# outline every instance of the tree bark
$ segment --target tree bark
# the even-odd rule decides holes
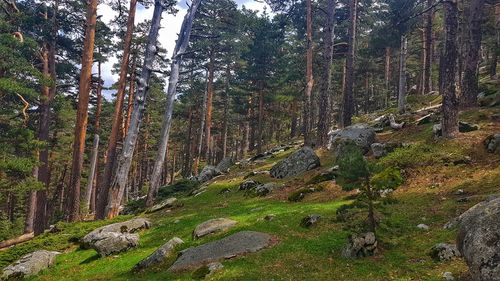
[[[443,2],[444,7],[445,35],[444,54],[441,61],[443,74],[442,80],[443,98],[442,109],[443,113],[442,126],[442,135],[446,138],[453,138],[458,131],[458,100],[455,87],[456,73],[456,62],[458,54],[457,42],[458,14],[457,4],[456,0],[449,0]]]
[[[425,54],[424,69],[425,75],[423,81],[424,85],[423,90],[424,94],[427,94],[432,91],[432,68],[433,46],[433,28],[434,10],[428,8],[432,7],[434,0],[427,0],[427,7],[429,10],[426,15],[425,36],[425,46],[424,50]]]
[[[102,90],[103,84],[101,72],[101,61],[98,61],[98,82],[96,92],[97,99],[96,102],[95,123],[94,124],[95,134],[98,135],[100,134],[100,118],[102,110]],[[98,192],[99,182],[98,183],[99,177],[99,169],[95,169],[92,188],[91,193],[91,199],[89,209],[89,213],[96,214],[96,201]],[[97,166],[99,166],[99,158],[97,158]]]
[[[406,89],[407,91],[406,84],[406,67],[407,45],[407,38],[404,34],[401,38],[400,58],[399,75],[398,100],[398,110],[400,113],[404,113],[406,109]]]
[[[389,107],[390,100],[391,96],[390,84],[391,68],[391,48],[386,46],[385,51],[385,75],[384,79],[385,85],[386,94],[386,98],[385,107]]]
[[[198,133],[198,139],[197,144],[196,157],[194,163],[193,171],[196,176],[198,173],[199,164],[202,153],[203,140],[203,136],[205,125],[205,120],[207,108],[208,90],[205,90],[202,103],[202,108],[200,114],[200,125]],[[207,83],[208,81],[208,72],[207,74]]]
[[[471,107],[476,105],[477,101],[477,96],[479,91],[478,87],[479,65],[480,50],[481,46],[482,32],[481,27],[483,19],[483,11],[485,0],[472,0],[470,3],[470,11],[467,18],[467,22],[466,26],[468,35],[468,39],[465,43],[466,54],[465,61],[465,66],[462,83],[462,93],[460,102],[462,107]]]
[[[183,175],[186,179],[187,178],[191,175],[191,156],[192,140],[193,118],[193,109],[191,105],[188,110],[188,129],[186,135],[186,142],[183,167]]]
[[[91,210],[90,208],[92,196],[92,192],[94,184],[95,175],[98,158],[99,139],[99,135],[95,134],[94,136],[92,152],[90,162],[90,169],[88,178],[87,187],[85,195],[85,199],[83,208],[82,215],[87,215]]]
[[[261,82],[258,82],[259,86],[259,103],[258,110],[259,108],[258,123],[258,127],[257,148],[257,152],[259,155],[262,151],[263,136],[263,132],[264,128],[263,129],[264,115],[264,96],[263,81],[259,81]]]
[[[229,119],[228,121],[229,116],[229,112],[230,100],[229,96],[230,86],[230,80],[231,72],[229,66],[228,66],[226,70],[226,80],[224,102],[224,117],[222,133],[223,134],[222,145],[222,159],[224,159],[227,155],[228,129]]]
[[[214,52],[212,48],[209,55],[208,69],[207,92],[206,118],[205,127],[205,147],[206,149],[205,153],[205,157],[208,162],[209,159],[210,151],[211,137],[212,115],[212,109],[214,90],[213,86],[214,78],[215,67],[214,63]]]
[[[120,135],[120,128],[122,124],[122,118],[123,106],[126,84],[127,72],[129,65],[130,49],[133,35],[135,14],[136,12],[137,0],[131,0],[130,2],[129,13],[127,21],[127,28],[124,43],[123,54],[121,64],[117,91],[111,131],[108,142],[106,153],[107,156],[103,176],[101,182],[100,193],[98,197],[98,205],[96,217],[99,219],[104,219],[106,204],[111,198],[107,197],[109,191],[110,181],[113,176],[113,170],[116,160],[117,146]]]
[[[312,0],[306,0],[307,26],[307,41],[306,64],[306,87],[304,103],[304,145],[310,145],[312,141],[311,138],[312,117],[311,98],[314,84],[313,71],[313,50],[312,27]]]
[[[345,83],[342,106],[340,127],[346,127],[351,125],[352,120],[351,120],[354,113],[354,100],[353,96],[354,78],[354,69],[355,51],[356,33],[357,11],[357,0],[350,0],[350,16],[349,20],[348,43],[348,51],[346,60]]]
[[[128,129],[130,125],[130,121],[133,109],[134,96],[135,92],[135,85],[136,73],[135,73],[137,62],[136,63],[137,55],[136,54],[133,58],[132,67],[132,72],[130,76],[129,87],[128,99],[127,106],[127,113],[124,131],[124,135],[126,135],[128,131]]]
[[[167,91],[167,103],[162,124],[162,130],[160,134],[159,150],[158,151],[152,172],[146,205],[151,206],[158,190],[161,176],[160,174],[165,158],[165,154],[169,139],[169,135],[172,122],[172,116],[174,105],[175,94],[177,90],[177,86],[179,77],[179,73],[184,54],[187,48],[195,15],[199,5],[202,0],[194,0],[191,4],[183,21],[177,42],[173,51],[169,83]],[[174,158],[173,169],[175,169],[175,152],[173,151]]]
[[[331,118],[330,106],[331,98],[331,88],[333,53],[334,34],[335,14],[336,0],[328,0],[327,5],[327,17],[323,35],[324,45],[323,58],[324,68],[322,74],[322,80],[318,108],[319,108],[317,130],[317,146],[327,146],[328,134]]]

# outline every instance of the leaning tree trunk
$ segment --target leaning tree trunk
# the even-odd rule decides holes
[[[324,146],[327,144],[327,138],[330,121],[330,116],[331,112],[329,112],[331,99],[332,60],[333,60],[334,26],[335,9],[336,1],[334,0],[328,0],[327,9],[327,18],[324,30],[324,48],[323,59],[324,67],[322,75],[322,80],[318,108],[319,106],[317,130],[317,145]]]
[[[483,11],[485,0],[472,0],[470,3],[470,11],[467,20],[467,24],[466,26],[468,34],[468,39],[466,42],[466,51],[465,66],[462,84],[462,93],[460,102],[462,107],[468,107],[475,106],[477,102],[477,96],[479,91],[478,86],[478,72],[482,33],[481,27],[483,19]]]
[[[442,135],[447,138],[454,137],[458,130],[458,99],[456,93],[455,83],[456,71],[456,63],[458,54],[457,47],[458,10],[456,0],[444,1],[445,23],[445,35],[444,54],[441,61],[443,74],[442,81],[443,96],[442,109],[443,113],[442,126]]]
[[[183,21],[177,42],[173,52],[169,82],[167,93],[167,103],[164,115],[160,137],[159,147],[150,181],[150,186],[145,205],[150,206],[153,204],[159,185],[161,177],[161,172],[165,158],[165,154],[169,139],[169,134],[172,121],[172,116],[174,105],[174,100],[178,82],[181,63],[189,42],[193,22],[198,7],[202,0],[194,0],[191,5]],[[173,169],[175,169],[175,152],[172,148],[172,153],[174,157]]]
[[[115,104],[111,131],[106,152],[106,160],[104,172],[100,184],[100,193],[98,197],[97,212],[96,217],[99,219],[103,219],[106,215],[104,211],[108,200],[107,196],[109,192],[110,181],[113,176],[113,167],[115,166],[118,141],[120,137],[120,130],[122,123],[122,116],[123,106],[126,84],[127,72],[129,65],[130,49],[133,35],[135,14],[136,12],[137,0],[131,0],[130,2],[129,13],[127,21],[127,28],[124,43],[123,54],[121,64]]]
[[[404,34],[401,38],[400,59],[399,76],[398,99],[398,110],[401,114],[405,112],[406,102],[406,66],[407,44],[407,38]]]
[[[349,21],[348,44],[348,51],[346,60],[345,77],[345,82],[342,105],[341,118],[340,127],[346,127],[351,125],[352,120],[351,120],[354,113],[354,99],[353,95],[354,79],[354,69],[355,49],[356,33],[357,11],[357,0],[350,0],[350,17]]]
[[[106,217],[112,218],[118,215],[119,209],[125,189],[136,143],[139,135],[139,131],[142,120],[144,114],[149,82],[153,71],[154,62],[157,51],[157,40],[160,27],[161,17],[164,8],[164,3],[160,0],[156,0],[147,43],[145,50],[144,60],[141,75],[138,81],[138,86],[129,128],[123,144],[123,148],[118,160],[116,171],[113,181],[109,188],[105,213]]]
[[[87,18],[81,70],[79,85],[79,95],[77,113],[77,117],[75,129],[75,136],[73,146],[73,151],[71,175],[69,189],[68,203],[66,207],[66,217],[68,221],[78,221],[80,212],[80,188],[81,174],[83,163],[83,157],[85,146],[86,133],[88,114],[89,99],[93,59],[95,34],[97,15],[97,10],[98,0],[91,0],[88,5],[87,10]]]
[[[432,68],[433,46],[433,25],[434,11],[431,7],[433,6],[433,0],[427,0],[427,7],[429,10],[426,15],[425,34],[425,46],[424,50],[425,54],[424,69],[425,74],[423,82],[423,90],[424,94],[428,94],[432,89]]]
[[[313,71],[313,49],[312,26],[312,0],[306,0],[307,8],[307,41],[306,64],[306,87],[304,103],[304,129],[304,145],[311,145],[311,129],[312,117],[311,98],[314,84]]]

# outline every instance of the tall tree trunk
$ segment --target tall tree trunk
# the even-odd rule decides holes
[[[193,171],[196,176],[198,173],[199,164],[202,153],[203,141],[203,136],[205,125],[205,121],[207,108],[208,90],[206,89],[204,93],[203,100],[201,106],[202,106],[200,114],[200,126],[198,132],[198,137],[197,146],[196,157],[194,163]],[[207,82],[208,80],[208,71],[207,73]]]
[[[213,86],[214,78],[215,67],[214,63],[214,51],[213,48],[210,52],[208,66],[207,94],[206,116],[205,131],[205,135],[206,159],[208,163],[210,152],[211,137],[212,115],[212,109],[214,90]]]
[[[30,191],[27,200],[27,207],[25,223],[23,232],[24,234],[33,233],[34,231],[34,223],[36,204],[36,191]],[[37,172],[38,168],[36,168],[34,174],[37,175],[38,171]]]
[[[465,42],[466,46],[465,68],[462,83],[462,93],[460,102],[462,107],[468,107],[475,106],[477,102],[477,96],[479,91],[478,87],[479,65],[479,59],[481,43],[482,33],[481,27],[483,19],[483,12],[485,0],[471,0],[470,4],[466,27],[468,35],[468,40]]]
[[[230,100],[229,96],[230,86],[230,80],[231,72],[229,66],[228,66],[226,70],[226,80],[224,102],[224,117],[222,133],[223,134],[222,145],[222,159],[226,157],[227,155],[227,144],[228,134],[229,112]]]
[[[259,108],[258,123],[258,127],[257,148],[257,152],[259,155],[262,151],[263,135],[264,126],[263,128],[264,116],[264,96],[263,81],[258,81],[259,87],[259,104],[258,108]]]
[[[160,134],[160,138],[159,147],[150,181],[150,187],[145,205],[150,206],[153,202],[160,184],[161,171],[165,158],[165,154],[169,139],[169,134],[172,121],[172,116],[174,105],[174,100],[178,82],[180,68],[184,54],[187,48],[195,15],[201,0],[194,0],[189,8],[187,13],[183,21],[177,42],[173,51],[169,83],[167,91],[167,103],[163,119],[162,130]],[[173,169],[175,169],[175,151],[173,151],[174,158]],[[171,172],[174,173],[175,170]]]
[[[432,91],[432,68],[433,46],[433,26],[434,10],[430,8],[433,6],[433,0],[427,0],[427,7],[429,10],[426,15],[425,36],[425,46],[424,50],[425,54],[424,70],[425,74],[423,82],[424,84],[423,91],[425,95]]]
[[[97,99],[96,102],[95,123],[94,124],[95,134],[98,135],[100,134],[100,119],[102,108],[102,91],[103,83],[101,73],[101,61],[98,61],[98,82],[96,92]],[[91,194],[91,199],[89,209],[89,213],[95,214],[96,210],[96,201],[98,192],[99,182],[98,184],[99,174],[99,169],[95,169],[92,187]],[[99,158],[98,156],[96,165],[99,166]],[[97,152],[98,154],[98,149]]]
[[[404,34],[401,38],[400,58],[399,75],[398,100],[398,110],[400,113],[404,113],[406,109],[406,94],[407,89],[406,84],[406,67],[407,45],[407,38]]]
[[[340,126],[345,127],[351,125],[352,120],[351,120],[354,113],[354,99],[353,95],[354,79],[354,68],[356,33],[357,11],[357,0],[350,0],[350,13],[349,24],[348,41],[348,51],[346,60],[345,83],[342,106],[342,112]]]
[[[135,87],[136,71],[135,73],[137,62],[136,63],[137,55],[134,55],[132,65],[132,72],[130,76],[129,87],[128,99],[127,106],[127,113],[125,125],[124,135],[126,135],[127,134],[133,109],[134,96],[135,92]]]
[[[323,58],[324,68],[322,74],[322,80],[318,106],[319,110],[318,115],[317,134],[317,146],[324,146],[327,144],[328,134],[331,118],[330,106],[331,100],[331,88],[333,53],[335,13],[336,0],[328,0],[327,5],[327,18],[323,33],[324,47]]]
[[[458,16],[457,2],[455,0],[444,1],[445,25],[445,35],[444,54],[441,63],[442,63],[443,75],[442,79],[443,97],[442,108],[443,112],[442,127],[442,136],[448,138],[454,137],[458,130],[458,100],[455,87],[456,68],[456,64],[458,53],[457,40]]]
[[[190,176],[191,172],[191,155],[192,139],[193,117],[193,109],[191,105],[188,110],[188,129],[186,135],[186,143],[184,155],[183,172],[183,176],[186,178]]]
[[[92,150],[90,162],[90,168],[87,185],[85,196],[85,199],[83,208],[82,215],[86,215],[90,212],[90,208],[92,196],[92,192],[94,184],[95,175],[98,159],[99,138],[99,134],[95,134],[94,137]]]
[[[115,166],[118,140],[120,136],[120,128],[122,121],[123,104],[126,85],[127,72],[129,65],[130,49],[133,35],[135,14],[136,12],[137,0],[131,0],[130,2],[129,13],[127,21],[127,28],[124,43],[123,54],[121,64],[117,91],[111,131],[106,152],[106,161],[103,176],[100,183],[100,193],[98,197],[97,211],[96,216],[98,219],[102,219],[106,216],[105,211],[107,204],[113,198],[108,198],[110,182],[113,177],[113,169]]]
[[[297,112],[298,108],[297,101],[298,100],[294,99],[291,104],[290,111],[291,109],[291,115],[290,134],[290,138],[292,139],[296,137],[297,136],[298,118]]]
[[[313,71],[313,55],[312,22],[312,0],[306,0],[307,20],[307,41],[306,64],[306,87],[304,103],[304,145],[311,145],[312,140],[311,139],[312,116],[311,99],[314,84]]]
[[[390,82],[391,70],[391,48],[386,46],[385,51],[385,74],[384,78],[386,95],[386,99],[385,106],[389,107],[390,100],[391,96]]]

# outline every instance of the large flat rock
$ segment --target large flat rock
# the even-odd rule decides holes
[[[239,256],[248,253],[256,252],[272,245],[272,236],[268,234],[254,231],[242,231],[219,240],[196,247],[189,248],[181,252],[180,255],[173,265],[168,269],[171,271],[180,271],[193,268],[219,260]]]
[[[10,280],[14,279],[17,280],[26,277],[35,275],[52,265],[55,261],[56,256],[60,254],[59,252],[42,250],[39,250],[26,255],[22,257],[18,260],[12,264],[4,268],[0,280]]]
[[[320,166],[320,160],[312,148],[308,147],[304,147],[299,150],[293,153],[289,156],[276,164],[272,167],[270,171],[270,175],[274,178],[279,178],[279,179],[300,174],[300,173],[305,172]]]
[[[173,253],[176,246],[185,243],[180,238],[174,237],[167,242],[156,250],[151,255],[144,259],[139,262],[134,268],[134,270],[140,270],[152,266],[160,264],[163,262]]]
[[[205,236],[209,234],[226,230],[236,225],[237,221],[225,218],[218,218],[216,219],[212,219],[202,223],[197,226],[193,232],[193,237],[196,239]]]
[[[133,233],[149,227],[151,226],[151,222],[149,220],[142,218],[137,218],[123,222],[116,223],[97,228],[83,237],[81,242],[84,249],[89,249],[93,247],[94,243],[102,239],[102,233],[112,232],[121,233]]]

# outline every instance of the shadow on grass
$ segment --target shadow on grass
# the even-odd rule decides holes
[[[82,264],[87,264],[97,260],[100,258],[100,255],[96,253],[95,255],[89,257],[81,262],[79,263]]]

